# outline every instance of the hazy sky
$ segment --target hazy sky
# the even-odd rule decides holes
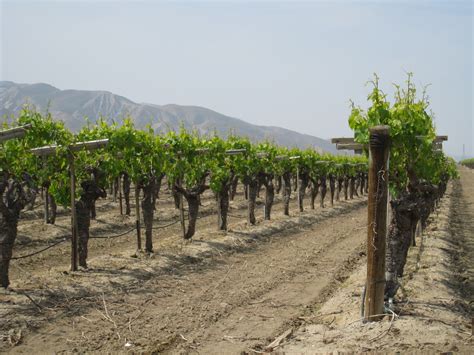
[[[352,1],[219,1],[209,2],[187,1],[9,1],[1,0],[1,34],[0,79],[26,83],[47,82],[61,89],[107,90],[127,97],[135,101],[162,104],[172,103],[203,106],[255,124],[279,126],[325,138],[351,135],[347,123],[350,99],[363,106],[370,88],[364,85],[376,71],[386,92],[392,92],[391,83],[404,81],[408,70],[415,73],[415,83],[420,85],[431,84],[429,92],[439,134],[449,134],[445,148],[449,154],[461,155],[464,142],[467,154],[473,155],[473,4],[469,1],[374,1],[370,2]]]

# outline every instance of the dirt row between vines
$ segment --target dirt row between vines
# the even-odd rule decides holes
[[[361,265],[333,296],[327,300],[321,308],[303,318],[305,324],[292,332],[278,348],[278,352],[291,354],[298,353],[355,353],[371,351],[387,353],[454,353],[472,354],[474,347],[473,331],[474,317],[474,171],[460,166],[461,179],[457,181],[452,182],[436,213],[430,217],[430,224],[423,235],[418,237],[417,246],[410,249],[404,278],[398,301],[394,308],[395,314],[388,316],[381,322],[362,323],[360,314],[361,294],[364,286],[366,270],[365,265]]]
[[[91,222],[89,248],[89,261],[104,254],[127,253],[131,256],[136,253],[135,209],[134,198],[131,198],[131,216],[119,215],[119,203],[101,199],[97,203],[97,218]],[[17,239],[14,249],[14,257],[28,255],[70,237],[70,213],[59,206],[55,225],[42,223],[43,206],[39,206],[33,211],[24,211],[20,220]],[[179,222],[179,212],[174,206],[173,198],[168,190],[164,187],[156,206],[153,237],[155,251],[177,252],[183,247],[181,226]],[[24,285],[30,281],[29,273],[42,272],[59,265],[64,266],[64,270],[68,270],[70,261],[70,241],[61,243],[45,252],[26,258],[13,261],[12,268],[10,272],[12,287]],[[212,193],[208,191],[203,194],[194,240],[211,240],[223,233],[214,231],[217,226],[216,203]],[[247,212],[247,202],[244,198],[243,191],[238,191],[235,200],[230,202],[228,221],[229,231],[248,228],[246,220]],[[272,213],[272,221],[263,221],[263,210],[264,188],[261,197],[257,198],[256,214],[257,224],[264,223],[269,226],[275,221],[289,218],[283,215],[283,203],[280,195],[276,195]],[[299,216],[294,192],[290,201],[290,216]],[[312,213],[308,208],[309,201],[305,200],[305,213]],[[144,242],[144,231],[142,222],[142,246]],[[130,196],[134,195],[133,188]],[[328,202],[326,206],[330,208]]]
[[[281,202],[276,203],[272,221],[259,220],[257,226],[247,226],[244,219],[230,220],[230,232],[216,232],[216,217],[213,212],[215,201],[208,195],[203,201],[203,217],[198,222],[198,231],[192,243],[182,243],[179,224],[156,230],[154,255],[131,258],[135,251],[135,233],[116,239],[90,241],[90,271],[69,272],[69,246],[65,243],[37,256],[12,262],[12,292],[1,295],[1,349],[15,352],[108,351],[112,352],[143,351],[237,352],[262,347],[288,325],[296,321],[298,316],[321,303],[350,272],[362,254],[366,220],[366,198],[337,202],[336,206],[296,213],[296,202],[292,202],[292,217],[283,216]],[[56,236],[68,232],[69,216],[59,216],[57,226],[44,226],[40,220],[28,219],[20,226],[21,255],[47,244]],[[91,235],[119,233],[135,220],[117,215],[116,205],[106,202],[99,210]],[[158,204],[159,224],[174,220],[177,214],[168,198],[168,203]],[[232,214],[245,216],[245,202],[241,196],[233,204]],[[33,244],[25,236],[41,240]]]

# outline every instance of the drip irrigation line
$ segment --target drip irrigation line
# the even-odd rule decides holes
[[[66,236],[60,240],[44,248],[32,253],[15,257],[10,258],[10,260],[16,260],[31,257],[35,255],[39,254],[64,242],[71,238],[70,236]],[[130,233],[136,230],[136,227],[129,228],[130,229],[118,234],[109,236],[92,236],[88,239],[112,239],[120,237]],[[180,220],[175,221],[165,225],[153,227],[153,229],[159,229],[166,228],[172,225],[177,224]],[[0,244],[5,245],[12,243],[0,243]]]
[[[136,227],[132,227],[132,228],[122,233],[116,235],[110,236],[103,236],[89,237],[89,239],[111,239],[115,238],[120,237],[129,233],[136,230]],[[161,229],[169,227],[180,222],[179,218],[178,220],[172,222],[164,225],[162,225],[155,226],[151,229]],[[198,217],[197,219],[198,219],[202,217]],[[185,220],[188,220],[186,217]]]
[[[89,237],[89,239],[112,239],[120,237],[125,235],[137,229],[135,228],[137,227],[132,227],[132,228],[116,235],[108,236],[97,236]]]
[[[236,218],[240,218],[244,219],[242,218],[247,218],[246,216],[242,216],[236,215],[229,213],[227,213],[227,217],[228,216]]]
[[[67,236],[62,239],[44,248],[32,253],[15,257],[10,258],[10,260],[16,260],[30,257],[41,253],[47,250],[64,242],[71,238],[70,236]]]
[[[151,229],[160,229],[165,228],[171,226],[180,222],[179,218],[178,220],[175,221],[167,224],[165,225],[156,226]]]

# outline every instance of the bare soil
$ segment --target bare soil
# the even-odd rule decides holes
[[[298,323],[298,317],[325,300],[349,274],[363,255],[366,218],[366,197],[338,202],[334,207],[296,212],[296,201],[292,201],[290,212],[294,211],[291,217],[283,215],[281,199],[277,199],[271,221],[263,221],[262,204],[259,199],[257,226],[246,226],[246,205],[241,192],[231,206],[229,232],[218,232],[214,198],[209,193],[205,196],[197,228],[198,232],[191,243],[183,243],[179,222],[154,231],[154,255],[135,254],[135,232],[114,239],[94,239],[90,241],[89,271],[69,272],[70,247],[67,241],[32,257],[11,261],[11,290],[0,295],[0,350],[15,353],[107,352],[236,353],[261,349],[286,328]],[[68,211],[60,211],[56,226],[42,224],[40,209],[25,213],[19,227],[19,237],[14,256],[25,255],[59,240],[70,232]],[[109,236],[133,229],[134,217],[119,216],[117,205],[109,200],[98,204],[98,219],[92,223],[91,236]],[[166,226],[177,220],[178,211],[174,209],[171,197],[165,190],[158,203],[156,226]]]
[[[394,313],[379,322],[362,323],[360,312],[361,296],[364,285],[366,272],[365,265],[360,265],[334,295],[326,301],[320,309],[303,318],[304,324],[293,332],[287,341],[277,348],[277,352],[290,354],[313,353],[362,352],[370,351],[394,353],[398,352],[443,353],[457,352],[468,354],[473,354],[474,260],[474,170],[460,167],[461,179],[451,183],[445,196],[436,212],[430,218],[430,225],[417,239],[417,247],[411,247],[401,291],[397,302],[394,306]]]
[[[473,267],[474,253],[474,171],[460,167],[461,179],[452,183],[424,233],[418,236],[417,247],[411,248],[402,289],[392,314],[380,322],[362,323],[360,317],[360,303],[365,277],[365,249],[367,214],[365,197],[335,203],[334,207],[297,212],[296,200],[291,202],[291,217],[284,216],[281,198],[277,197],[271,221],[263,221],[262,198],[258,199],[257,226],[247,226],[245,204],[241,191],[231,204],[229,232],[218,232],[214,197],[208,192],[204,198],[196,235],[191,243],[184,243],[171,196],[164,190],[158,204],[156,226],[168,226],[154,230],[154,255],[136,254],[135,232],[111,239],[94,239],[90,241],[90,270],[69,272],[70,250],[68,243],[63,243],[40,254],[12,262],[12,290],[0,295],[0,351],[15,353],[124,353],[128,352],[228,354],[273,352],[278,353],[308,353],[380,351],[393,353],[406,351],[437,352],[458,351],[468,354],[472,348]],[[66,211],[60,213],[57,226],[44,226],[40,209],[24,213],[15,255],[24,255],[50,244],[69,232],[69,217]],[[108,236],[125,232],[134,227],[134,217],[119,216],[117,203],[107,200],[99,204],[97,221],[92,224],[91,236]]]

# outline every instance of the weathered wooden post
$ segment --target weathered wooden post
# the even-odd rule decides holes
[[[69,167],[70,179],[70,191],[71,221],[71,271],[78,271],[78,247],[77,232],[78,228],[76,214],[75,200],[76,182],[75,175],[74,156],[72,152],[68,152]]]
[[[385,266],[388,202],[388,175],[389,147],[390,139],[388,126],[376,126],[370,129],[369,156],[369,170],[368,177],[369,181],[368,202],[368,228],[367,251],[367,275],[365,296],[364,303],[364,319],[367,321],[380,320],[384,310]]]

